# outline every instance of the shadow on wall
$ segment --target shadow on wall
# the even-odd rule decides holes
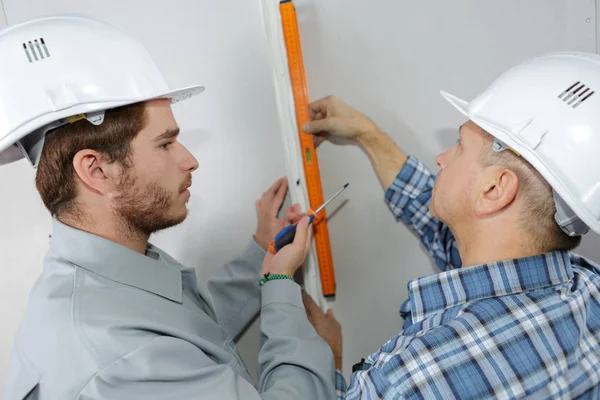
[[[328,222],[335,218],[335,215],[351,200],[349,199],[345,199],[330,212],[328,212],[327,216],[327,220]]]

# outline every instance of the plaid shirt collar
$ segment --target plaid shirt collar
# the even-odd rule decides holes
[[[446,309],[473,301],[510,294],[515,294],[566,283],[574,277],[568,251],[557,251],[531,257],[487,263],[470,267],[454,269],[433,275],[409,281],[408,285],[409,299],[403,303],[400,310],[401,314],[411,314],[412,322],[416,323]]]

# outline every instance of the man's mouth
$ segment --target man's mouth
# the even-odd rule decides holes
[[[184,192],[186,190],[190,187],[192,186],[192,180],[190,179],[188,180],[182,184],[182,186],[180,192]]]

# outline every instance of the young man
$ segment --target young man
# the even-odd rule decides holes
[[[193,173],[199,162],[177,140],[179,132],[170,104],[201,92],[200,86],[170,92],[151,57],[138,42],[107,22],[79,17],[55,17],[26,22],[0,33],[0,73],[12,75],[14,84],[0,89],[0,110],[5,118],[0,125],[0,159],[9,162],[24,156],[37,168],[36,185],[44,203],[55,219],[49,251],[45,259],[43,272],[31,294],[28,308],[15,342],[5,396],[6,400],[27,399],[318,399],[334,397],[334,366],[330,349],[307,320],[299,287],[291,278],[308,253],[310,234],[306,217],[300,221],[295,241],[275,255],[264,255],[270,241],[285,223],[276,217],[288,187],[284,180],[277,181],[256,204],[259,218],[255,239],[241,256],[223,267],[217,276],[207,283],[196,281],[194,269],[186,267],[147,242],[152,233],[181,223],[186,218]],[[259,385],[254,387],[233,341],[260,310],[264,340],[259,357]],[[298,222],[298,210],[288,209],[288,222]]]
[[[444,97],[471,120],[460,127],[458,144],[436,158],[440,171],[435,177],[423,163],[401,151],[370,119],[333,97],[320,100],[310,106],[313,121],[304,128],[310,134],[338,136],[357,141],[367,152],[378,175],[393,215],[416,233],[443,272],[408,282],[409,299],[399,309],[405,321],[402,331],[357,367],[347,391],[341,373],[337,379],[338,399],[384,399],[555,398],[596,398],[600,397],[600,268],[590,261],[572,253],[589,227],[600,233],[600,97],[593,91],[600,88],[600,56],[593,54],[563,53],[541,56],[507,71],[470,104],[443,92]],[[330,343],[339,369],[341,362],[341,328],[332,316],[322,314],[313,303],[308,309],[316,329]]]

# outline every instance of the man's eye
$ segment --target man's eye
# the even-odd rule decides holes
[[[168,142],[159,146],[161,148],[165,150],[167,150],[169,146],[173,144],[173,141],[169,141],[171,142]]]

